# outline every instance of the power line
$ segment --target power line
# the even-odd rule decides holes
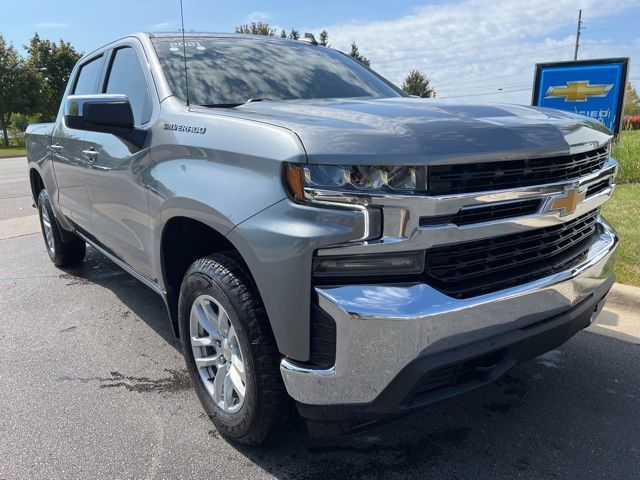
[[[531,91],[531,88],[522,88],[524,89],[506,90],[501,90],[490,92],[479,93],[466,95],[460,95],[444,97],[437,97],[440,99],[461,98],[466,97],[474,97],[479,96],[499,94],[526,91]]]
[[[479,84],[477,87],[463,88],[465,92],[469,91],[472,92],[489,88],[503,89],[520,88],[527,86],[531,86],[532,81],[527,81],[525,82],[521,82],[509,84]],[[440,94],[450,92],[455,93],[456,91],[460,91],[460,87],[455,86],[443,85],[442,87],[437,89],[439,95]]]

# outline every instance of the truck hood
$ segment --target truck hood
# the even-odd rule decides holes
[[[295,132],[302,142],[310,163],[393,164],[416,164],[461,163],[494,160],[505,160],[564,155],[592,149],[607,142],[611,137],[610,132],[600,123],[579,115],[543,108],[512,105],[464,105],[414,98],[395,98],[391,99],[339,99],[304,101],[254,102],[233,109],[233,115],[282,127]]]

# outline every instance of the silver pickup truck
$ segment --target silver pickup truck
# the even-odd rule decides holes
[[[600,208],[612,195],[618,163],[610,157],[611,132],[595,121],[569,113],[515,105],[460,105],[412,98],[364,65],[333,49],[318,46],[309,35],[304,42],[245,35],[188,33],[184,41],[180,34],[136,34],[118,40],[84,56],[73,71],[55,124],[32,125],[28,131],[28,165],[47,250],[55,265],[69,267],[83,261],[87,242],[165,299],[170,325],[179,337],[196,393],[218,430],[229,439],[254,444],[261,442],[294,402],[313,435],[348,434],[491,382],[516,364],[553,349],[590,324],[601,308],[614,279],[613,264],[618,237],[600,215]]]

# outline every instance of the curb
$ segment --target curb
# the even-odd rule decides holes
[[[26,157],[26,154],[17,154],[15,155],[11,154],[13,155],[0,155],[0,159],[9,159],[18,158],[22,158]]]
[[[634,312],[640,317],[640,288],[628,285],[617,283],[615,282],[607,296],[607,304],[611,307],[615,307]]]

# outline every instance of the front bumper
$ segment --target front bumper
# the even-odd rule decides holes
[[[614,280],[613,267],[618,238],[610,226],[599,219],[599,236],[591,246],[583,262],[573,268],[533,282],[489,294],[461,300],[452,298],[423,283],[396,285],[354,285],[316,288],[319,307],[332,317],[336,324],[336,362],[332,368],[323,370],[308,368],[285,358],[280,365],[288,393],[300,404],[300,412],[309,418],[318,417],[328,421],[327,415],[318,413],[318,406],[324,412],[354,409],[377,416],[392,413],[401,413],[404,409],[424,405],[426,400],[415,403],[414,399],[407,397],[420,379],[440,367],[500,351],[500,367],[493,370],[488,382],[529,355],[515,355],[516,350],[527,349],[527,339],[548,328],[562,324],[559,334],[529,350],[534,356],[556,347],[589,323]],[[429,404],[443,396],[431,393]],[[408,368],[414,373],[400,382]],[[457,392],[470,389],[463,386]]]

